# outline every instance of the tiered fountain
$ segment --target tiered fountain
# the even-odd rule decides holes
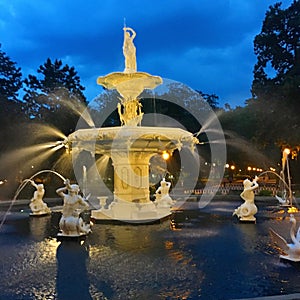
[[[92,211],[92,220],[118,220],[132,222],[148,222],[162,219],[170,215],[170,205],[157,205],[150,200],[149,183],[149,166],[151,157],[158,154],[171,153],[176,149],[181,150],[184,146],[192,150],[199,141],[191,133],[179,128],[151,127],[141,126],[143,115],[138,97],[146,89],[153,89],[162,83],[162,78],[143,72],[138,72],[136,64],[136,52],[133,40],[136,34],[131,28],[124,27],[124,36],[123,52],[125,57],[125,70],[121,72],[114,72],[102,77],[98,77],[97,83],[107,89],[116,90],[121,95],[118,110],[121,126],[115,127],[80,129],[69,135],[64,144],[76,154],[84,150],[89,151],[92,155],[100,154],[111,158],[114,169],[114,198],[107,208],[105,198],[101,197],[101,205],[100,209]]]

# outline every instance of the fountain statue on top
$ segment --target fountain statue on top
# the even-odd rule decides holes
[[[123,53],[125,57],[125,68],[124,73],[130,73],[137,72],[136,53],[136,48],[133,42],[134,38],[136,37],[136,33],[133,29],[128,27],[123,27],[124,34]]]
[[[32,198],[30,202],[29,206],[32,212],[30,215],[33,216],[42,216],[47,215],[51,213],[51,211],[43,200],[43,199],[45,192],[44,185],[42,184],[36,184],[33,180],[29,180],[29,181],[33,187],[35,187],[36,190],[35,190]]]
[[[86,235],[91,231],[90,224],[86,224],[83,220],[80,215],[81,212],[89,208],[89,204],[78,194],[80,190],[78,184],[73,184],[71,185],[69,180],[65,180],[65,187],[60,188],[56,190],[56,193],[63,198],[63,207],[62,216],[60,220],[59,225],[61,231],[57,236],[70,237],[77,237],[81,236]]]
[[[98,77],[97,82],[98,84],[103,86],[108,89],[116,89],[122,97],[120,99],[121,103],[118,103],[118,111],[120,119],[122,125],[134,126],[140,124],[143,116],[141,109],[141,105],[137,97],[146,89],[153,89],[162,83],[161,77],[157,76],[153,76],[145,72],[137,72],[136,53],[136,48],[132,40],[137,36],[135,32],[132,28],[124,27],[124,35],[123,52],[125,59],[125,67],[124,72],[114,72],[102,77]]]
[[[259,180],[258,179],[257,175],[253,181],[251,181],[248,179],[243,180],[244,189],[240,196],[245,202],[240,206],[236,209],[234,210],[233,215],[237,215],[240,221],[253,222],[257,221],[255,220],[257,219],[253,216],[257,213],[257,208],[254,202],[255,194],[254,195],[254,190],[258,188],[259,186],[257,182]]]
[[[150,200],[149,175],[150,160],[154,155],[171,154],[177,149],[187,148],[194,152],[195,145],[199,143],[198,139],[191,133],[180,128],[141,126],[143,116],[142,107],[138,97],[146,89],[153,89],[162,83],[162,77],[154,76],[147,73],[137,71],[136,50],[133,41],[136,36],[134,29],[124,26],[124,35],[123,52],[125,59],[125,68],[123,72],[115,72],[97,78],[97,83],[110,90],[116,90],[119,94],[118,110],[121,126],[98,128],[80,129],[69,135],[64,142],[66,147],[71,149],[75,156],[81,151],[88,151],[93,155],[97,154],[111,159],[114,173],[113,184],[113,201],[103,205],[104,197],[96,197],[103,200],[100,209],[91,211],[91,218],[96,221],[117,220],[143,223],[162,219],[171,214],[169,206],[158,210],[157,206]]]

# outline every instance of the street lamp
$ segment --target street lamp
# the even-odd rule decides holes
[[[291,179],[289,165],[288,156],[290,153],[291,152],[289,148],[285,148],[283,151],[282,156],[282,177],[285,181],[285,175],[284,177],[285,168],[286,166],[288,181],[288,186],[289,192],[288,199],[291,206],[292,204],[292,198],[293,198],[291,186]]]

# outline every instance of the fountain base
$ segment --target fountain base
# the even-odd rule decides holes
[[[238,220],[241,222],[246,223],[256,223],[256,218],[252,216],[248,216],[250,217],[242,217]]]
[[[292,262],[300,262],[300,258],[298,256],[298,258],[290,256],[291,255],[280,255],[280,259],[286,260]]]
[[[57,237],[62,238],[72,238],[70,239],[77,238],[87,236],[90,232],[86,233],[72,234],[70,234],[59,233],[58,232]]]
[[[169,218],[171,214],[170,207],[156,207],[152,202],[146,203],[141,203],[117,202],[113,202],[108,209],[101,208],[98,210],[91,210],[91,220],[96,223],[124,223],[122,222],[140,224],[159,223]]]
[[[39,217],[46,216],[51,214],[51,211],[47,211],[45,212],[39,212],[38,213],[36,212],[28,214],[32,217]]]

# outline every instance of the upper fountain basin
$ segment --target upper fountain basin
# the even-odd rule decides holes
[[[65,141],[71,148],[84,149],[95,153],[106,154],[112,150],[125,150],[130,148],[132,150],[160,153],[164,151],[172,151],[176,149],[180,150],[183,147],[188,147],[192,150],[195,145],[199,143],[198,139],[193,136],[193,134],[185,130],[179,128],[165,127],[128,126],[121,126],[117,127],[92,128],[88,129],[80,129],[69,135]]]
[[[134,99],[140,95],[145,89],[153,89],[162,83],[162,78],[158,76],[153,76],[145,72],[138,72],[128,73],[118,72],[114,72],[104,76],[98,77],[97,82],[98,84],[103,86],[108,89],[116,89],[122,96],[125,101],[127,100]]]

